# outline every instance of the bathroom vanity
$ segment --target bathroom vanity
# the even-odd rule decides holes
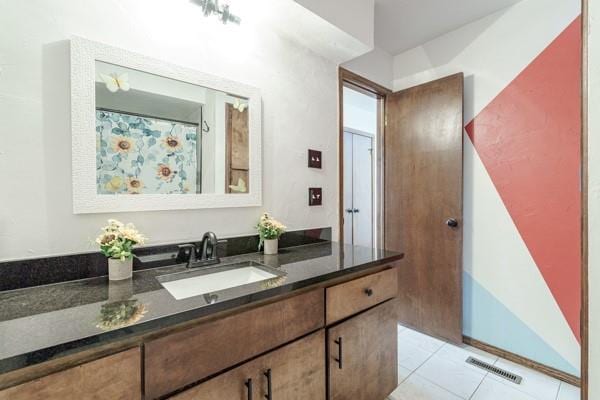
[[[402,254],[325,242],[283,249],[277,257],[253,253],[224,258],[217,268],[246,263],[278,271],[276,277],[202,295],[176,299],[164,285],[165,276],[197,277],[199,272],[177,265],[135,272],[128,291],[115,291],[104,277],[1,292],[2,316],[0,333],[5,340],[0,349],[0,399],[154,399],[158,398],[251,400],[256,399],[347,399],[382,400],[397,387],[397,321],[393,302],[398,287],[397,262]],[[98,312],[106,314],[107,306],[116,303],[125,314],[129,307],[143,305],[143,311],[122,326],[98,323]],[[18,329],[26,330],[29,323],[41,327],[45,321],[47,329],[42,335],[34,332],[32,338],[6,336]],[[10,319],[11,311],[29,306],[31,315]],[[52,299],[63,303],[50,313],[34,309],[48,307]],[[98,302],[96,296],[100,293],[108,298]]]
[[[232,238],[223,257],[197,262],[180,260],[178,248],[196,248],[189,243],[174,244],[167,254],[136,252],[133,278],[111,283],[106,276],[106,260],[93,253],[34,260],[19,260],[0,264],[0,400],[126,399],[315,400],[383,400],[397,386],[397,316],[393,302],[398,290],[397,262],[403,257],[401,253],[334,243],[321,237],[322,229],[316,229],[293,245],[283,247],[278,255],[257,254],[258,237]],[[259,88],[74,36],[70,41],[73,214],[137,211],[188,210],[262,206],[262,102]],[[241,241],[249,251],[230,251]],[[179,235],[190,235],[191,223]],[[319,239],[307,242],[308,235]],[[213,233],[211,243],[218,246]]]

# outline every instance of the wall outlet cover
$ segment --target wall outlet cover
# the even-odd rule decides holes
[[[316,168],[321,169],[322,167],[322,152],[317,150],[313,150],[309,149],[308,152],[308,167],[311,168]]]
[[[309,188],[309,206],[318,206],[322,205],[322,188]]]

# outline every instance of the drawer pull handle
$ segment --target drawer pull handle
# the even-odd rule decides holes
[[[369,288],[368,288],[364,290],[365,294],[370,297],[371,296],[372,296],[374,292],[373,293],[373,289]]]
[[[338,363],[339,370],[340,369],[342,369],[343,357],[343,350],[342,337],[340,337],[336,340],[334,340],[334,343],[338,345],[338,357],[333,359]]]
[[[267,379],[267,393],[265,397],[268,400],[272,400],[272,378],[271,369],[268,369],[265,373],[264,371],[264,375]]]
[[[247,387],[247,400],[253,400],[253,388],[252,379],[249,379],[245,382],[245,386]]]

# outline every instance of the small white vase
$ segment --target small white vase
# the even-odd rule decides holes
[[[122,261],[120,259],[108,258],[108,264],[109,280],[113,281],[122,280],[128,279],[132,277],[133,258],[129,258]]]
[[[109,281],[108,290],[108,303],[112,302],[123,301],[127,300],[133,296],[133,283],[131,279],[125,279],[123,280],[113,280]]]
[[[264,254],[267,255],[274,255],[278,253],[278,239],[265,239],[263,244],[264,248]]]

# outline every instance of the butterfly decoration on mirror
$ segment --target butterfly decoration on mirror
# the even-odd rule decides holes
[[[233,108],[239,111],[240,112],[244,112],[245,110],[248,106],[247,102],[241,101],[241,100],[236,98],[234,101],[233,106]]]
[[[129,77],[128,73],[124,73],[120,74],[114,73],[108,74],[100,73],[100,77],[104,82],[107,88],[111,93],[115,93],[120,90],[125,91],[125,92],[130,90],[131,86],[130,87]]]
[[[229,185],[229,187],[233,192],[246,193],[247,191],[247,187],[245,181],[241,178],[239,178],[238,181],[237,185]]]

